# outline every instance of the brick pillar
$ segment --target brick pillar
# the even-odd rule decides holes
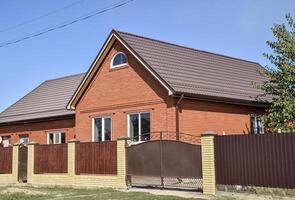
[[[126,164],[126,149],[127,143],[128,143],[130,139],[128,138],[121,138],[117,139],[117,169],[118,183],[118,187],[121,188],[127,188],[126,177],[126,169],[127,171]]]
[[[29,183],[33,184],[34,167],[34,153],[35,145],[38,145],[38,143],[33,141],[28,144],[28,161],[27,165],[28,163],[27,170],[27,183]]]
[[[73,140],[68,141],[68,175],[73,178],[75,174],[75,152],[76,144],[80,142],[79,141],[75,139],[71,139]]]
[[[201,141],[202,157],[202,161],[203,181],[203,193],[206,194],[215,195],[216,193],[216,185],[215,168],[215,164],[214,145],[214,138],[216,134],[213,132],[204,132],[206,133],[202,134]]]
[[[13,156],[12,160],[13,158],[12,167],[12,175],[15,183],[19,182],[18,181],[18,163],[19,157],[18,159],[19,148],[19,144],[14,144],[13,147]]]

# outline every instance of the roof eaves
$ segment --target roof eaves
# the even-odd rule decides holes
[[[253,101],[249,100],[234,98],[221,97],[205,95],[188,93],[182,92],[177,92],[172,96],[179,97],[180,97],[183,93],[185,98],[190,98],[195,100],[210,101],[215,102],[232,104],[241,105],[258,107],[265,108],[269,107],[270,103],[271,102],[266,101],[262,101],[254,100]]]

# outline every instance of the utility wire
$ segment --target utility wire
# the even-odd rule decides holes
[[[98,15],[109,11],[123,6],[130,3],[135,0],[124,0],[109,6],[102,9],[98,10],[92,12],[74,19],[49,28],[44,29],[40,31],[27,35],[21,38],[3,42],[0,44],[0,48],[27,40],[53,31],[64,28],[71,25],[91,18]]]
[[[1,33],[16,29],[23,26],[39,20],[49,16],[55,14],[72,7],[85,1],[87,0],[78,0],[80,1],[76,1],[70,4],[55,10],[49,12],[43,15],[39,16],[35,18],[30,19],[19,23],[8,27],[3,29],[0,29],[0,33]]]

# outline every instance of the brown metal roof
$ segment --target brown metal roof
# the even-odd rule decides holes
[[[114,31],[110,34],[110,38],[114,32],[142,61],[148,65],[153,72],[176,94],[184,93],[190,96],[198,96],[216,99],[228,99],[240,102],[256,102],[255,97],[262,92],[252,86],[252,82],[260,83],[268,79],[262,76],[256,71],[263,68],[257,63],[208,52],[181,46],[119,31]],[[71,99],[78,98],[74,95],[85,74],[79,74],[46,81],[0,114],[0,123],[3,123],[36,119],[61,116],[66,115],[72,115],[76,112],[65,109],[67,105]],[[269,96],[266,100],[270,100]]]
[[[7,109],[0,113],[0,123],[3,123],[27,120],[52,117],[67,115],[71,115],[75,113],[74,111],[70,111],[65,108],[68,102],[77,88],[85,74],[84,74],[79,74],[45,81],[40,85],[36,88]]]
[[[263,68],[260,64],[253,62],[212,53],[194,49],[173,44],[156,40],[119,31],[113,31],[120,36],[119,37],[147,63],[176,93],[183,93],[191,95],[198,95],[219,98],[223,98],[247,101],[255,101],[256,95],[261,94],[261,90],[253,88],[252,82],[260,83],[267,80],[266,78],[261,76],[257,70]]]

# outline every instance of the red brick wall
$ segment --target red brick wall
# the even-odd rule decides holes
[[[91,121],[94,116],[112,116],[112,128],[113,140],[121,136],[127,136],[127,115],[131,112],[135,112],[150,111],[151,125],[152,131],[168,130],[173,128],[173,124],[169,123],[171,116],[170,118],[171,103],[172,99],[168,98],[168,92],[129,52],[119,43],[115,43],[108,56],[102,64],[100,69],[76,107],[76,128],[77,138],[83,141],[90,141],[92,137],[92,128]],[[129,65],[116,69],[110,69],[110,63],[113,55],[119,51],[123,51],[127,56]]]
[[[167,91],[131,54],[119,43],[115,43],[86,91],[76,107],[76,130],[77,138],[82,141],[91,141],[92,135],[92,118],[96,116],[112,116],[112,140],[122,136],[127,136],[127,117],[128,113],[133,112],[149,111],[151,114],[151,131],[168,131],[175,132],[176,122],[175,105],[178,99],[169,97]],[[214,131],[220,134],[244,133],[248,133],[250,129],[250,114],[262,112],[264,110],[253,107],[191,100],[184,99],[181,104],[182,109],[179,116],[180,122],[180,131],[186,133],[197,135],[209,130]],[[112,57],[119,51],[124,52],[128,58],[128,65],[124,67],[116,69],[110,69],[110,64]]]
[[[191,133],[199,135],[205,131],[213,131],[219,134],[248,134],[250,131],[250,114],[258,113],[262,113],[264,109],[255,107],[246,106],[229,104],[223,103],[209,102],[185,99],[181,103],[181,111],[179,115],[180,121],[180,131],[186,133]]]
[[[9,135],[11,136],[11,144],[15,144],[15,143],[19,142],[19,136],[22,135],[28,135],[30,141],[35,141],[41,144],[46,144],[47,142],[47,133],[51,131],[62,131],[66,133],[66,139],[67,141],[74,138],[74,134],[75,120],[74,118],[70,119],[64,119],[54,120],[43,122],[38,122],[23,124],[8,125],[0,126],[0,136],[4,136]]]

